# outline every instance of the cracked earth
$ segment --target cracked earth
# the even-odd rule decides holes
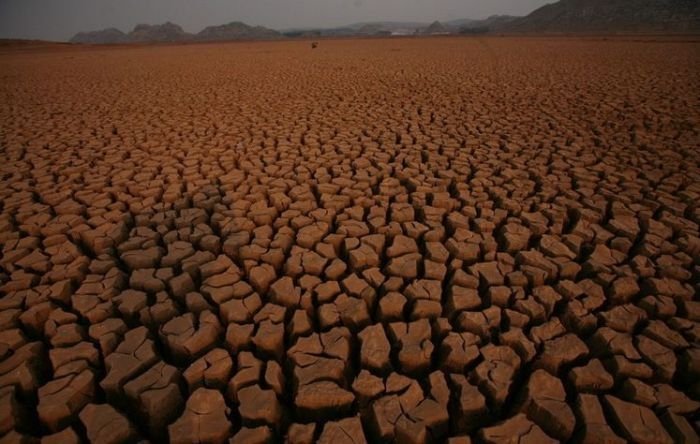
[[[396,443],[696,442],[700,401],[700,75],[698,41],[496,37],[322,41],[316,50],[301,41],[145,47],[0,49],[0,442],[113,443],[144,441],[183,443]]]

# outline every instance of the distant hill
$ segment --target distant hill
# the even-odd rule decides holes
[[[420,22],[375,21],[377,22],[362,22],[334,28],[303,28],[289,29],[281,31],[284,36],[293,38],[304,37],[335,37],[358,36],[376,36],[399,35],[413,35],[417,29],[427,27],[430,23]]]
[[[360,35],[409,35],[414,33],[416,29],[427,27],[429,23],[417,22],[408,22],[386,21],[381,22],[377,22],[359,23],[347,26],[352,30]]]
[[[23,51],[21,52],[30,51],[35,49],[54,48],[63,48],[61,47],[69,48],[71,47],[69,43],[65,42],[50,41],[30,39],[8,39],[0,38],[0,51],[4,52],[11,51]]]
[[[472,20],[459,27],[459,33],[464,34],[473,34],[486,33],[500,30],[512,22],[520,19],[522,17],[505,15],[494,15],[482,20]]]
[[[354,35],[365,36],[372,36],[391,35],[392,31],[385,28],[380,24],[366,24],[361,27],[352,31]]]
[[[283,38],[282,34],[274,30],[260,26],[251,26],[241,22],[232,22],[218,26],[210,26],[204,29],[195,36],[195,40],[208,41],[246,40],[266,40]]]
[[[98,44],[121,43],[127,42],[129,40],[128,35],[115,28],[108,28],[100,31],[84,32],[80,32],[70,39],[70,43]]]
[[[146,43],[155,42],[180,42],[190,40],[193,38],[192,34],[186,33],[179,25],[169,22],[159,25],[138,24],[128,35],[129,41],[134,42]]]
[[[584,32],[700,32],[700,1],[696,0],[561,0],[557,2],[546,5],[534,11],[525,17],[500,26],[500,31],[529,32],[564,32],[569,33]]]
[[[468,18],[462,18],[464,19],[460,19],[445,21],[441,22],[446,26],[452,29],[459,29],[465,27],[471,26],[474,22],[479,22],[479,20],[472,19]]]
[[[209,26],[196,35],[185,32],[179,25],[169,22],[165,23],[158,25],[138,24],[130,33],[126,34],[116,28],[109,28],[104,30],[78,33],[69,41],[73,43],[98,44],[142,43],[182,42],[195,41],[219,41],[247,39],[252,40],[261,40],[281,38],[282,36],[279,32],[259,26],[253,27],[241,22],[233,22],[218,26]]]
[[[370,25],[376,26],[386,30],[400,29],[413,28],[413,29],[427,26],[430,22],[406,21],[374,21],[370,22],[363,22],[355,23],[345,26],[345,27],[353,29],[358,29]]]
[[[440,35],[449,34],[450,30],[444,25],[440,21],[435,21],[427,27],[422,29],[417,30],[416,34],[427,35]]]

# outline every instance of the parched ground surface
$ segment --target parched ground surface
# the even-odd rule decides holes
[[[321,443],[534,442],[696,442],[700,391],[700,150],[700,42],[535,38],[429,39],[323,41],[315,51],[305,42],[78,49],[3,49],[0,55],[0,431],[0,442],[153,442]]]

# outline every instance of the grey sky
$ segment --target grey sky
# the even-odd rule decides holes
[[[493,14],[525,15],[540,6],[556,0],[0,0],[0,38],[30,38],[54,40],[68,40],[75,32],[115,27],[127,33],[138,23],[156,24],[171,21],[180,25],[188,32],[197,32],[209,25],[216,25],[234,21],[242,21],[252,25],[261,25],[277,29],[304,27],[331,27],[364,21],[427,21],[466,18],[484,18]]]

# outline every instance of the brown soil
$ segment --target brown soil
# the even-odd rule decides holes
[[[322,41],[314,51],[306,41],[173,46],[4,48],[0,55],[0,429],[1,442],[127,442],[145,438],[155,442],[402,442],[543,442],[575,439],[584,442],[696,442],[700,368],[700,42],[493,37]]]

